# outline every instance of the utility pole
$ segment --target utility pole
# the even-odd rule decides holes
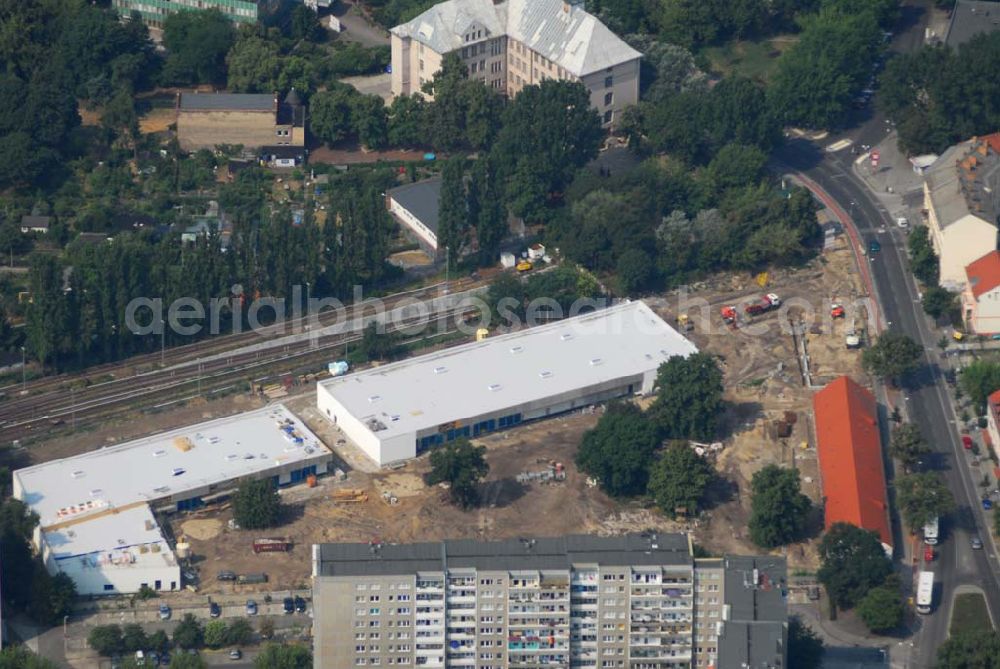
[[[22,395],[26,393],[26,349],[24,345],[20,347],[22,354]]]
[[[165,321],[161,317],[161,366],[165,365]]]

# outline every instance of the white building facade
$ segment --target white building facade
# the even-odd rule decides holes
[[[469,438],[620,397],[653,392],[659,366],[673,356],[685,357],[697,351],[694,345],[661,319],[645,303],[639,301],[620,304],[598,311],[321,382],[317,386],[317,403],[319,410],[371,459],[380,465],[411,458],[430,448],[461,437]]]

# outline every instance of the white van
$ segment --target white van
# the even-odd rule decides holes
[[[924,542],[928,545],[935,545],[938,543],[939,535],[939,520],[936,516],[924,526],[923,530]]]

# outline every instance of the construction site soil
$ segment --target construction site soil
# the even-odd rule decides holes
[[[483,505],[464,511],[449,503],[446,490],[423,483],[430,464],[426,455],[393,470],[380,470],[349,443],[315,409],[315,394],[304,385],[282,400],[336,452],[345,477],[322,476],[315,487],[299,486],[281,491],[288,510],[282,526],[262,533],[230,528],[231,510],[224,504],[169,519],[173,534],[189,539],[204,593],[294,588],[308,583],[313,542],[403,542],[461,538],[493,539],[573,533],[612,534],[650,529],[693,532],[697,543],[712,554],[761,552],[747,539],[750,479],[762,467],[773,462],[800,470],[805,493],[818,504],[821,498],[810,402],[814,390],[835,377],[846,373],[867,384],[860,367],[860,351],[845,348],[845,331],[852,325],[863,334],[866,314],[851,307],[864,298],[852,255],[843,243],[803,267],[758,277],[721,277],[687,288],[682,304],[679,291],[646,299],[670,323],[686,312],[695,326],[687,335],[703,350],[719,357],[729,404],[720,445],[707,449],[724,481],[714,492],[711,506],[697,518],[679,523],[638,502],[614,501],[590,484],[572,462],[583,434],[597,422],[602,408],[590,409],[504,431],[476,441],[486,447],[490,471],[482,489]],[[260,406],[260,399],[240,395],[145,417],[140,425],[127,419],[99,430],[32,447],[30,461],[49,460],[129,438]],[[764,292],[779,294],[786,306],[731,329],[722,324],[718,309]],[[814,539],[785,549],[792,573],[812,572],[817,564]],[[269,584],[250,586],[216,581],[218,571],[269,574]],[[295,543],[292,551],[253,554],[254,538],[283,536]],[[519,483],[518,474],[548,470],[552,463],[564,464],[564,481]],[[830,319],[833,302],[847,306],[847,318]],[[811,311],[814,316],[804,324],[798,321]]]

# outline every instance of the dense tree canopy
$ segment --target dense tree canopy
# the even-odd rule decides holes
[[[580,469],[597,480],[605,492],[612,496],[633,496],[645,492],[649,476],[650,463],[660,442],[656,426],[652,424],[639,408],[631,403],[624,402],[610,404],[594,429],[585,433],[576,457],[576,462]]]
[[[49,660],[37,655],[25,646],[21,645],[9,645],[0,650],[0,669],[55,669],[56,665]]]
[[[754,474],[751,482],[752,492],[752,502],[749,529],[751,540],[756,544],[764,548],[774,548],[803,538],[812,505],[808,497],[802,493],[799,474],[797,470],[781,468],[775,465],[768,465]]]
[[[901,515],[911,530],[916,530],[935,518],[943,516],[952,510],[955,506],[952,494],[938,474],[934,472],[910,473],[896,478],[895,485],[897,493],[896,499]]]
[[[909,469],[914,467],[932,451],[924,439],[919,427],[915,424],[908,423],[899,426],[894,429],[891,436],[889,449],[891,456],[897,458]]]
[[[226,55],[235,43],[236,33],[231,21],[217,9],[183,11],[169,14],[164,21],[163,40],[168,52],[162,75],[165,82],[173,84],[224,83],[226,78]]]
[[[961,387],[969,397],[976,408],[976,412],[980,415],[986,414],[988,396],[1000,388],[1000,361],[984,359],[976,359],[964,366],[960,372],[959,381]]]
[[[482,446],[475,446],[466,438],[458,438],[433,451],[430,458],[431,470],[427,477],[427,482],[431,485],[444,482],[449,484],[449,496],[454,503],[466,510],[479,503],[479,484],[489,471],[489,466],[484,457],[486,449]]]
[[[876,533],[845,523],[835,523],[824,536],[819,547],[821,566],[817,576],[823,584],[832,603],[839,608],[852,608],[871,590],[883,584],[892,572],[892,562],[887,556]]]
[[[699,455],[686,442],[672,442],[660,453],[659,457],[652,466],[649,476],[648,491],[658,507],[668,515],[696,515],[704,505],[707,491],[710,485],[717,477],[712,465],[703,457]]]
[[[880,336],[872,346],[864,351],[862,358],[862,364],[868,372],[885,379],[896,379],[916,370],[920,363],[923,352],[922,348],[912,338],[895,330],[888,330]]]
[[[986,629],[966,630],[958,629],[937,649],[937,660],[935,665],[936,669],[997,669],[1000,665],[1000,636],[995,631]]]
[[[272,480],[268,479],[243,481],[232,497],[233,518],[241,528],[252,529],[262,529],[275,526],[279,521],[282,510],[281,499]]]
[[[705,353],[696,353],[686,357],[674,356],[660,366],[657,377],[657,395],[648,412],[664,439],[691,439],[709,441],[717,435],[721,414],[724,408],[722,374],[714,357]]]
[[[308,648],[302,645],[267,643],[254,661],[254,666],[258,669],[311,669],[313,662],[312,654]]]
[[[905,613],[901,595],[898,588],[887,585],[883,585],[870,590],[860,601],[857,606],[857,613],[870,631],[877,634],[890,632],[896,629],[902,624]]]
[[[804,625],[797,616],[789,617],[788,638],[788,654],[789,666],[798,669],[820,669],[825,648],[823,642],[816,633]]]

